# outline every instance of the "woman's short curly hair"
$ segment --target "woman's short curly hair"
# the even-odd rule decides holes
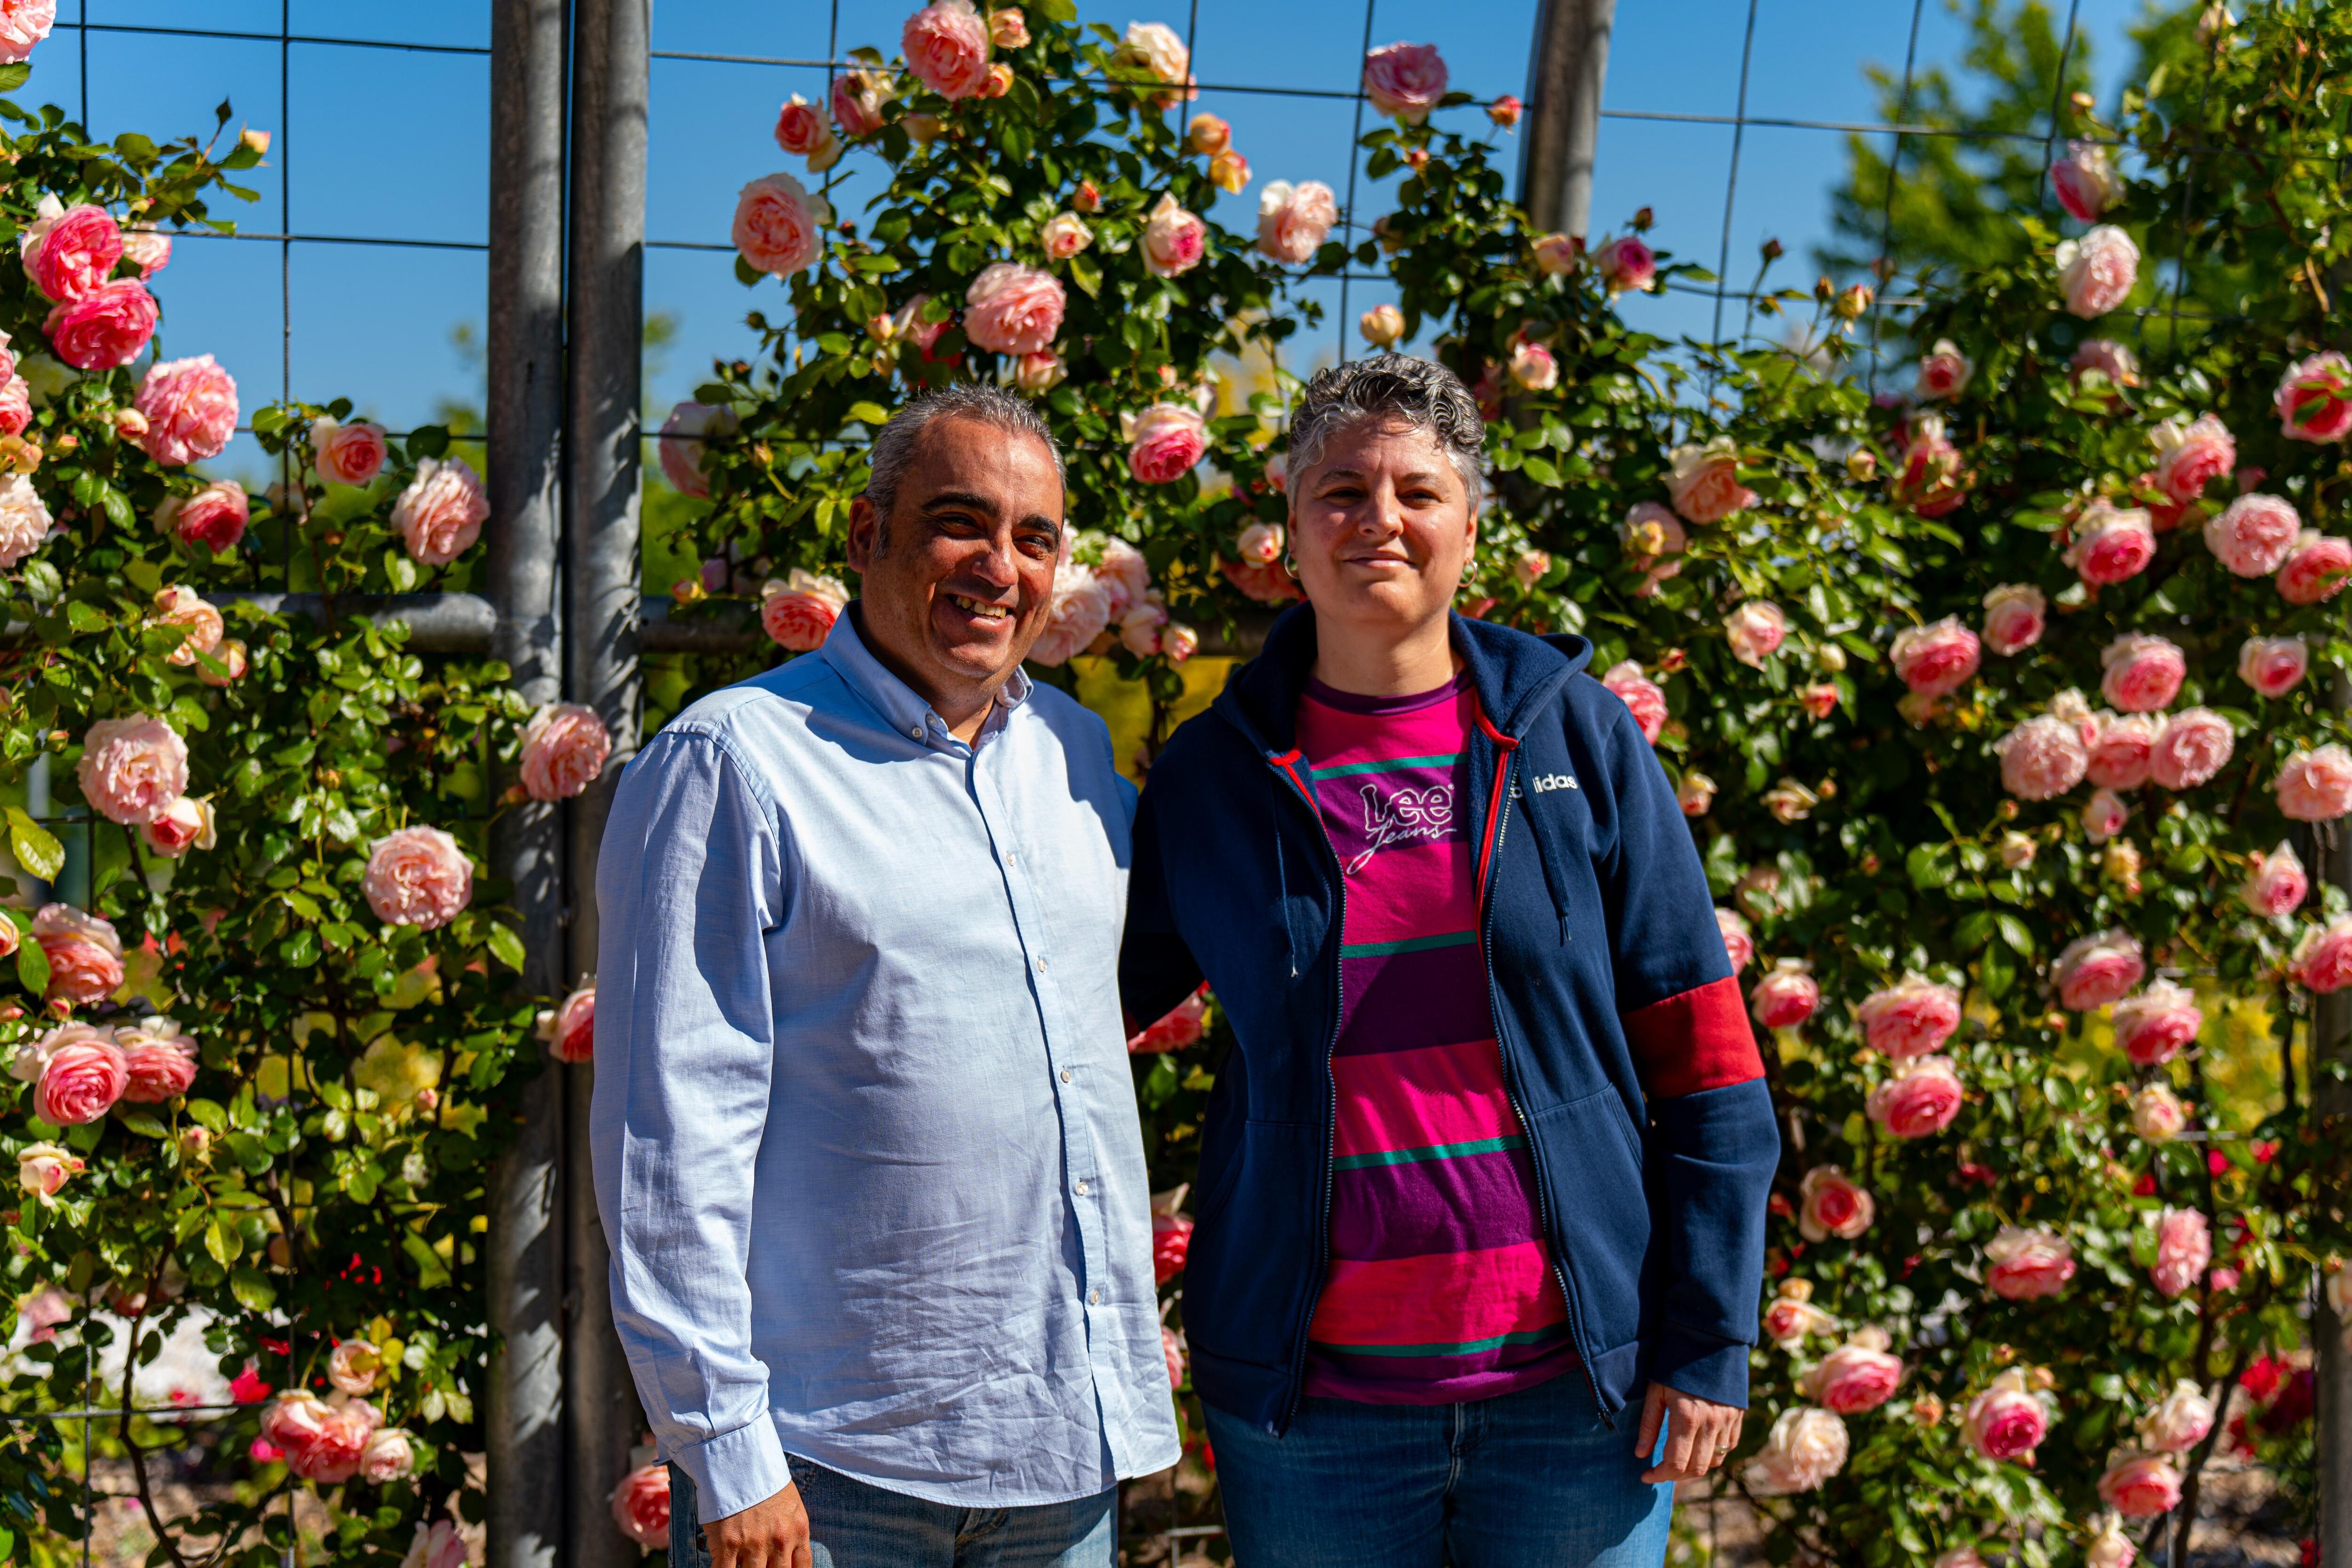
[[[1456,467],[1474,513],[1482,503],[1485,421],[1475,400],[1457,376],[1435,361],[1412,356],[1388,353],[1350,361],[1321,371],[1309,382],[1292,415],[1287,468],[1295,476],[1321,459],[1331,436],[1339,431],[1367,420],[1393,421],[1429,434]]]

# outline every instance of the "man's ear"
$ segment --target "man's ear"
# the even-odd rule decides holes
[[[845,544],[846,561],[850,569],[862,576],[868,570],[876,551],[881,521],[878,512],[867,496],[862,493],[852,501]]]

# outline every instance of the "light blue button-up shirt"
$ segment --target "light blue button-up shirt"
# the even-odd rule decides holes
[[[793,1455],[889,1490],[954,1506],[1003,1507],[1072,1500],[1175,1463],[1180,1452],[1157,1316],[1146,1175],[1116,982],[1135,794],[1117,773],[1104,724],[1062,693],[1014,675],[971,747],[873,657],[845,614],[819,652],[698,702],[652,739],[622,777],[600,851],[597,888],[602,925],[592,1139],[616,1323],[663,1455],[685,1467],[710,1519],[753,1505],[783,1488]]]

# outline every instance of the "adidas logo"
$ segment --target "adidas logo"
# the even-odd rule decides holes
[[[1541,793],[1562,789],[1576,789],[1580,787],[1573,775],[1560,774],[1547,774],[1535,777],[1532,780],[1532,787],[1535,792]]]

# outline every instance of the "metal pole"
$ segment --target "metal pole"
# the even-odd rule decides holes
[[[614,739],[612,766],[572,807],[570,940],[574,970],[593,971],[599,937],[593,886],[597,851],[619,768],[636,749],[641,706],[638,671],[644,216],[650,0],[576,0],[572,114],[567,559],[567,685],[573,700],[596,708]],[[633,1568],[641,1556],[601,1505],[626,1471],[645,1420],[611,1320],[607,1249],[595,1208],[587,1131],[593,1070],[583,1065],[567,1071],[566,1218],[570,1264],[567,1387],[569,1470],[580,1490],[566,1530],[569,1568]]]
[[[493,517],[488,559],[492,653],[511,666],[514,685],[535,706],[561,697],[559,516],[562,401],[562,174],[565,0],[497,0],[491,18],[491,148],[488,340],[487,484]],[[559,1212],[564,1127],[561,1072],[551,1064],[524,1088],[521,1133],[492,1173],[488,1260],[490,1322],[496,1336],[486,1409],[488,1568],[554,1568],[568,1507],[562,1435],[562,1294],[564,1238]],[[491,831],[495,873],[512,882],[527,957],[520,988],[532,995],[562,988],[562,821],[556,807],[532,803],[504,810]]]
[[[1540,0],[1535,30],[1528,93],[1529,107],[1520,169],[1521,199],[1538,230],[1583,236],[1589,232],[1591,186],[1615,0]]]
[[[2317,1340],[2318,1449],[2315,1457],[2319,1562],[2352,1564],[2352,1351],[2344,1343],[2347,1325],[2329,1307],[2323,1290],[2313,1318],[2313,1331]],[[2306,1058],[2312,1109],[2323,1149],[2341,1150],[2352,1124],[2352,1089],[2326,1068],[2352,1057],[2352,991],[2315,995]],[[2315,825],[2319,852],[2314,868],[2315,881],[2352,892],[2352,833],[2341,821]],[[2333,682],[2333,703],[2339,714],[2352,707],[2352,680],[2339,672]]]

